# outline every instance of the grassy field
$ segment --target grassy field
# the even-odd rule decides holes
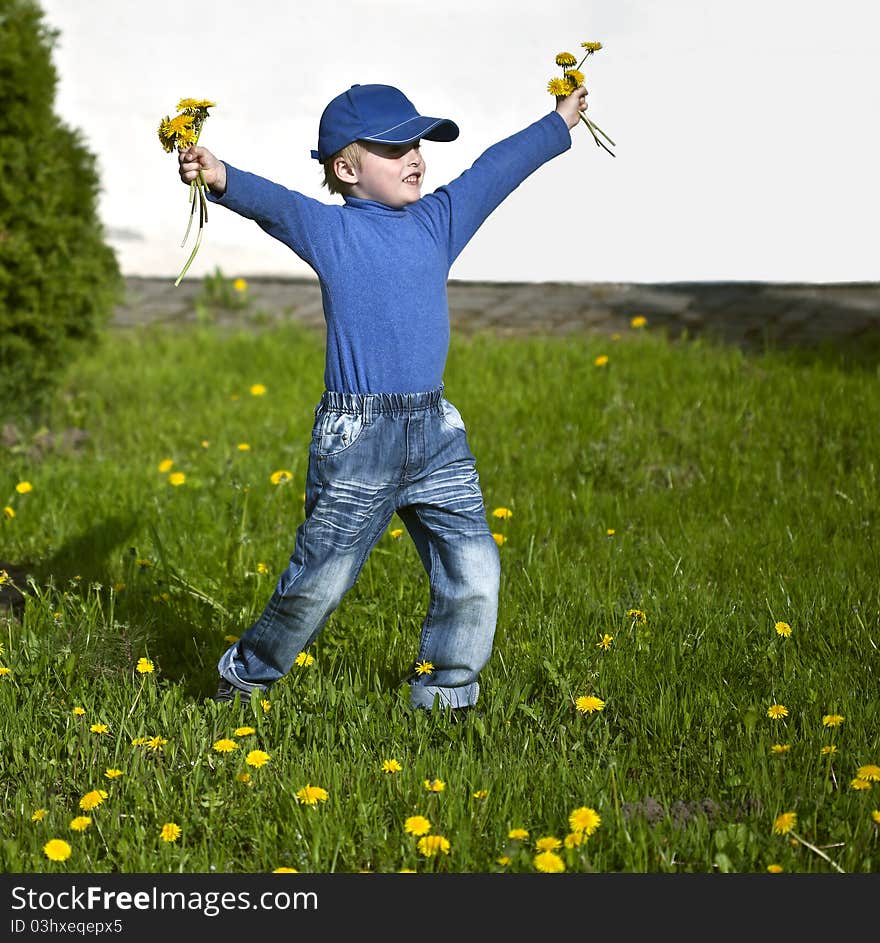
[[[880,611],[877,539],[880,405],[876,368],[825,355],[754,354],[630,327],[621,337],[457,338],[449,355],[446,392],[466,421],[503,567],[496,649],[483,675],[480,711],[464,723],[409,710],[407,685],[427,598],[427,581],[408,535],[382,537],[354,587],[304,660],[264,698],[243,707],[213,704],[217,657],[260,611],[290,553],[300,520],[312,415],[322,388],[322,337],[292,324],[240,331],[204,325],[110,333],[100,349],[70,368],[45,430],[32,430],[2,451],[2,558],[17,574],[27,605],[1,620],[0,729],[3,743],[0,864],[6,872],[424,872],[874,872],[880,869],[880,701],[877,696]]]

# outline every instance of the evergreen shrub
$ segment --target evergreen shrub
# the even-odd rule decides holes
[[[37,415],[76,354],[97,341],[123,291],[123,281],[115,254],[106,243],[97,210],[99,182],[95,158],[87,149],[80,132],[65,126],[54,111],[57,76],[51,55],[59,33],[45,24],[42,10],[34,0],[0,0],[0,408],[4,417]]]

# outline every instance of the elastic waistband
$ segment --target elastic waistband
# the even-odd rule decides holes
[[[406,414],[418,411],[437,408],[442,400],[444,388],[442,385],[434,390],[410,393],[375,393],[365,394],[324,391],[318,407],[337,411],[361,414],[367,423],[374,414]]]

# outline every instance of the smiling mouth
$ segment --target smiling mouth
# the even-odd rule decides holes
[[[412,174],[404,178],[403,182],[410,185],[418,185],[420,181],[420,174]]]

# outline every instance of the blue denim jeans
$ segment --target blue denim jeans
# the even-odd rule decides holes
[[[316,410],[307,473],[305,519],[296,532],[294,551],[259,619],[222,656],[217,667],[225,679],[242,690],[266,689],[290,670],[297,655],[313,641],[356,580],[370,552],[397,512],[411,535],[429,578],[430,602],[422,625],[417,661],[434,665],[430,673],[410,677],[410,701],[413,708],[473,706],[479,696],[478,674],[490,658],[496,623],[500,568],[498,549],[488,526],[477,472],[459,411],[443,397],[443,387],[429,392],[408,394],[354,394],[325,391]]]

